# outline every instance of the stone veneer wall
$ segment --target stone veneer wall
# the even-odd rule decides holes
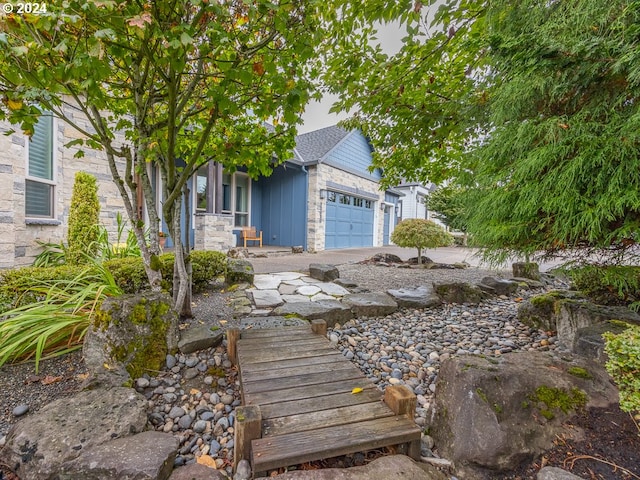
[[[381,246],[383,242],[383,227],[384,217],[380,210],[380,202],[384,202],[384,191],[379,190],[380,186],[378,183],[325,164],[319,164],[308,167],[309,175],[308,219],[307,246],[309,252],[325,250],[325,229],[326,199],[320,199],[320,190],[327,190],[327,181],[353,188],[357,188],[364,191],[378,194],[378,199],[374,206],[374,246]]]
[[[226,251],[235,245],[233,232],[234,224],[234,219],[233,215],[225,214],[199,213],[195,215],[195,233],[194,248],[197,250],[205,250]]]
[[[101,206],[100,220],[110,233],[110,238],[114,241],[117,228],[116,213],[121,211],[123,218],[127,218],[123,202],[111,175],[105,153],[84,147],[84,158],[74,158],[74,154],[79,150],[79,145],[69,148],[63,147],[66,143],[81,136],[77,131],[62,121],[54,118],[54,168],[55,174],[54,219],[34,220],[25,218],[25,180],[27,161],[26,143],[29,138],[18,131],[8,136],[2,135],[14,127],[3,121],[0,125],[0,269],[31,264],[34,258],[41,250],[35,241],[50,242],[58,242],[66,238],[68,213],[76,171],[84,171],[97,177],[98,195]],[[66,114],[72,117],[88,131],[92,130],[87,120],[71,107],[66,107]]]

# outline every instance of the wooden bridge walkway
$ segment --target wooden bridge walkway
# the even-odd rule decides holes
[[[239,369],[243,406],[237,409],[236,420],[235,458],[236,464],[244,457],[251,462],[254,474],[291,465],[394,445],[417,460],[420,452],[420,430],[413,421],[415,397],[410,390],[402,386],[387,387],[384,396],[364,374],[329,343],[326,337],[326,324],[322,321],[315,321],[311,327],[285,327],[274,329],[228,330],[229,357],[236,360]],[[361,393],[352,394],[353,388],[362,388]]]

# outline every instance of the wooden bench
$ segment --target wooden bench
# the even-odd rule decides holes
[[[242,227],[241,232],[241,238],[243,239],[244,247],[245,249],[247,246],[247,241],[259,241],[260,248],[262,245],[262,231],[259,232],[258,236],[256,232],[256,227],[250,226],[252,227]]]

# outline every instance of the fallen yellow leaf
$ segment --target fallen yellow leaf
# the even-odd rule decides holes
[[[354,388],[353,388],[351,393],[353,394],[357,394],[362,392],[363,390],[362,388],[358,387]]]
[[[22,101],[18,100],[13,100],[9,99],[7,103],[7,107],[8,106],[10,110],[17,110],[21,109],[23,104]]]
[[[214,459],[209,455],[200,455],[202,456],[196,457],[196,462],[199,464],[206,466],[210,468],[216,469],[216,463]]]

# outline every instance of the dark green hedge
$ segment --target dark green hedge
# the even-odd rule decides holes
[[[0,312],[38,301],[40,295],[29,290],[35,285],[41,285],[44,280],[51,283],[63,280],[72,280],[87,269],[87,266],[62,265],[51,267],[26,267],[0,271]],[[118,285],[122,288],[125,293],[136,293],[148,288],[148,282],[141,257],[128,257],[115,259],[104,262],[104,266],[110,271]],[[191,258],[193,269],[193,288],[195,292],[202,291],[207,288],[212,280],[225,275],[227,266],[227,258],[224,253],[213,251],[192,251]],[[172,287],[174,253],[168,253],[160,256],[163,279],[163,287],[170,292]]]
[[[44,267],[25,267],[14,269],[9,269],[0,271],[0,312],[6,311],[20,306],[25,305],[39,301],[39,296],[44,295],[30,291],[34,285],[41,285],[45,282],[52,284],[58,281],[74,279],[88,268],[86,265],[60,265],[62,266]]]

